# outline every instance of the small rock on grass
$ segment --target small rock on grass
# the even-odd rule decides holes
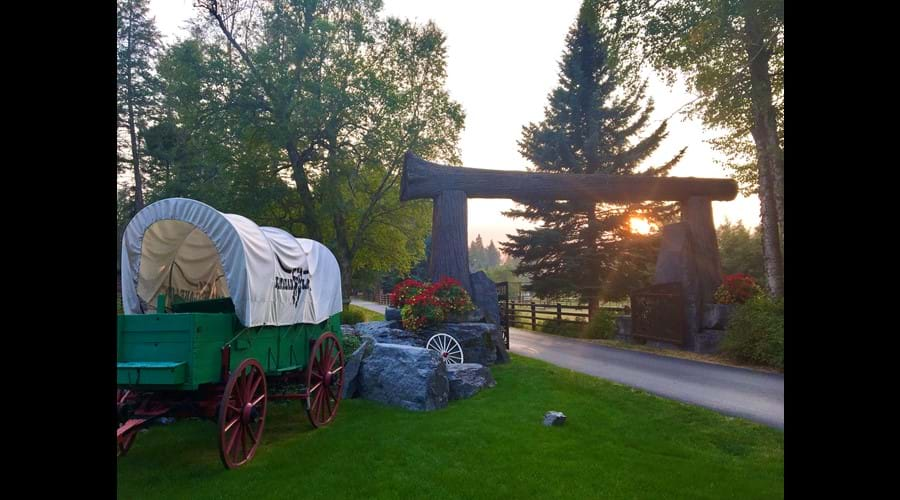
[[[554,411],[549,411],[544,415],[543,425],[548,426],[560,426],[564,424],[566,420],[566,416],[562,412]]]

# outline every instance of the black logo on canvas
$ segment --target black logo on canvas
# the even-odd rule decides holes
[[[283,272],[290,275],[290,278],[275,277],[275,290],[292,290],[292,303],[297,308],[302,290],[308,290],[310,286],[309,271],[299,267],[291,268],[284,265],[276,254],[276,257]]]

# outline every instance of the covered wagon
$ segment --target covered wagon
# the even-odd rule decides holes
[[[192,416],[210,419],[218,424],[220,457],[228,469],[250,461],[258,448],[265,422],[268,399],[302,399],[309,421],[317,428],[334,420],[342,395],[344,355],[341,346],[340,313],[342,309],[340,269],[334,256],[321,242],[295,237],[280,228],[262,227],[239,215],[222,213],[204,203],[184,198],[170,198],[153,203],[136,214],[125,230],[122,244],[121,283],[124,314],[117,317],[117,408],[118,414],[117,453],[123,456],[134,442],[138,430],[159,418]]]

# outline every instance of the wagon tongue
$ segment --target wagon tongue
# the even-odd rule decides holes
[[[156,410],[148,411],[142,411],[139,415],[135,415],[117,429],[117,439],[119,440],[123,439],[125,435],[131,432],[135,432],[149,422],[162,415],[168,411],[168,407]]]

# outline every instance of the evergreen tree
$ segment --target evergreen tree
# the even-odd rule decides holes
[[[741,223],[732,224],[727,220],[717,228],[717,237],[723,274],[731,274],[740,273],[750,275],[761,285],[765,283],[765,274],[763,252],[762,234],[761,227],[752,232]]]
[[[667,135],[665,121],[643,139],[637,138],[647,125],[653,109],[652,100],[645,104],[646,81],[630,87],[629,68],[617,65],[600,28],[597,0],[586,0],[582,5],[576,22],[567,36],[558,87],[551,92],[543,122],[523,127],[523,136],[519,143],[520,153],[534,165],[533,171],[546,172],[660,176],[665,174],[683,157],[684,149],[661,166],[638,170]],[[618,299],[649,280],[658,237],[633,234],[629,231],[629,218],[639,216],[661,225],[671,218],[675,209],[673,204],[649,203],[618,205],[571,201],[541,201],[521,205],[505,214],[542,223],[534,230],[520,230],[501,246],[507,255],[521,259],[515,274],[530,276],[532,282],[529,288],[542,297],[576,292],[595,306],[603,299]]]
[[[161,38],[152,18],[148,17],[149,0],[118,0],[117,8],[117,133],[127,132],[130,159],[119,155],[120,163],[130,162],[134,177],[134,212],[144,207],[144,189],[141,165],[141,148],[142,136],[158,102],[159,94],[159,84],[153,69],[153,63],[161,46]]]
[[[492,268],[500,265],[501,259],[501,253],[497,248],[491,239],[489,246],[485,250],[485,268]]]
[[[479,270],[484,269],[487,265],[486,252],[481,235],[479,233],[475,240],[470,244],[469,251],[469,264],[470,272],[475,272]]]

